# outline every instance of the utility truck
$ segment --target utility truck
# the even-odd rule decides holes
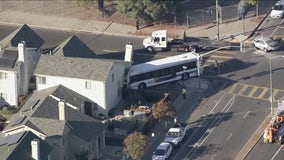
[[[189,129],[189,126],[185,123],[177,123],[177,124],[169,129],[164,140],[164,142],[172,143],[173,147],[177,147],[180,146],[181,143],[185,137],[188,129]]]
[[[167,35],[167,30],[156,30],[158,31],[153,31],[151,36],[144,39],[143,41],[143,45],[147,52],[151,54],[155,52],[162,51],[168,51],[187,52],[191,51],[193,52],[197,52],[203,49],[214,49],[231,45],[230,42],[220,41],[216,40],[212,40],[208,38],[204,38],[186,37],[184,32],[184,34],[183,39],[175,39],[169,40],[168,36]]]

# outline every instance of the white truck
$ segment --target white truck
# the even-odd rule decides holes
[[[172,143],[173,147],[178,147],[181,143],[186,135],[189,128],[189,126],[185,123],[177,123],[177,124],[169,129],[164,140],[164,142]]]
[[[184,32],[184,34],[183,39],[175,39],[169,40],[167,34],[167,30],[156,30],[158,31],[153,31],[151,36],[144,39],[143,41],[143,45],[147,52],[151,54],[158,51],[175,51],[180,52],[178,51],[187,52],[191,51],[195,52],[199,51],[202,49],[214,49],[227,46],[231,46],[231,43],[229,42],[215,40],[211,40],[208,38],[204,38],[186,37]]]

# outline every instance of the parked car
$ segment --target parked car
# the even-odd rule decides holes
[[[168,158],[171,154],[171,153],[173,150],[173,148],[171,144],[167,142],[164,142],[160,143],[156,150],[153,153],[152,160],[164,160],[168,159]]]
[[[271,18],[282,18],[284,14],[284,0],[281,0],[277,2],[273,8],[272,6],[272,10],[270,14]]]
[[[274,51],[279,49],[280,45],[278,41],[274,40],[269,37],[261,36],[256,37],[253,41],[253,44],[255,48],[260,49],[266,52],[270,51]]]

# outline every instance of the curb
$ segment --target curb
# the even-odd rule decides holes
[[[269,114],[256,130],[252,136],[250,137],[248,141],[237,155],[234,159],[235,160],[244,160],[251,151],[261,137],[263,132],[265,129],[269,124],[271,119],[270,115]]]

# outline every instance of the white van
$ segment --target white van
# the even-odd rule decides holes
[[[271,14],[270,13],[271,18],[282,18],[284,13],[284,0],[279,0],[281,1],[278,1],[272,9]]]

